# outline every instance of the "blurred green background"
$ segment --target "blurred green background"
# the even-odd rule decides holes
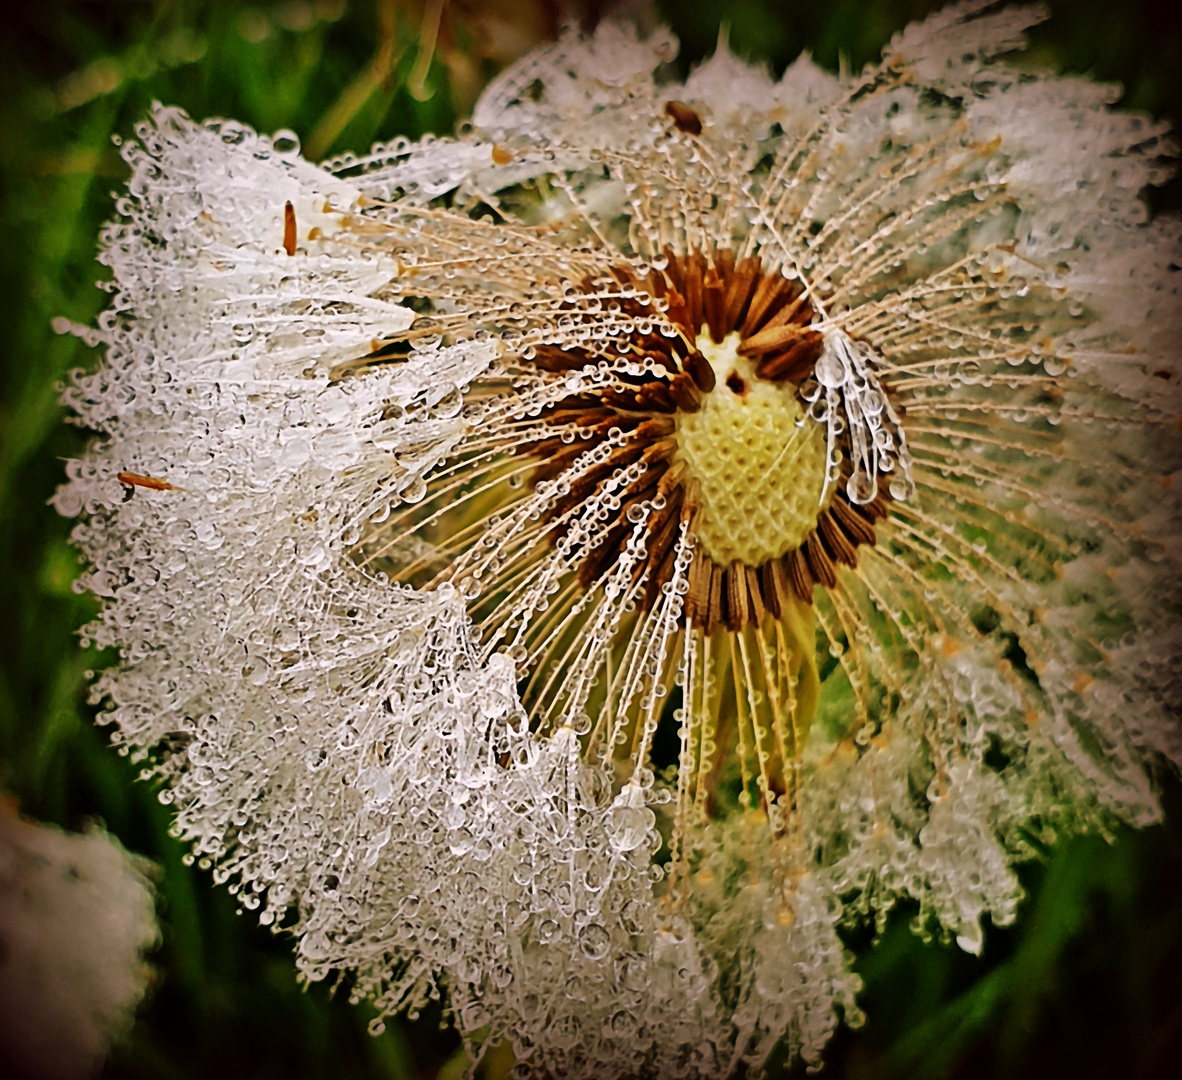
[[[375,138],[451,131],[487,78],[517,53],[552,34],[562,17],[556,0],[451,0],[435,25],[432,9],[412,0],[288,0],[278,4],[149,0],[47,0],[19,5],[0,31],[0,270],[7,323],[0,414],[0,786],[16,794],[26,814],[73,828],[100,819],[131,849],[155,861],[163,944],[154,956],[155,978],[135,1025],[105,1065],[104,1077],[406,1078],[459,1075],[458,1041],[432,1015],[367,1036],[368,1014],[320,986],[303,993],[296,983],[289,945],[236,914],[234,900],[199,870],[181,865],[182,850],[167,835],[168,813],[91,722],[84,673],[113,659],[80,650],[74,630],[92,614],[93,602],[70,588],[79,566],[67,542],[68,525],[47,506],[67,458],[80,452],[86,435],[64,424],[56,387],[70,369],[95,363],[90,349],[49,329],[56,315],[88,324],[102,307],[95,238],[125,172],[110,135],[128,135],[154,99],[182,106],[195,116],[230,115],[263,130],[292,128],[311,157],[368,146]],[[865,983],[866,1027],[834,1038],[825,1072],[834,1078],[1004,1078],[1048,1075],[1140,1079],[1182,1076],[1182,787],[1163,774],[1170,816],[1163,827],[1064,842],[1022,872],[1030,894],[1016,928],[991,931],[981,959],[914,936],[900,910],[876,943],[869,931],[849,936]],[[939,6],[929,0],[798,2],[665,0],[658,5],[683,41],[681,65],[710,53],[724,14],[735,51],[781,69],[805,48],[823,65],[861,67],[902,26]],[[1065,0],[1051,3],[1052,19],[1037,31],[1029,60],[1125,84],[1125,105],[1175,119],[1182,117],[1182,7]],[[1158,210],[1182,207],[1178,181],[1151,195]],[[576,11],[593,23],[601,6],[588,1]]]

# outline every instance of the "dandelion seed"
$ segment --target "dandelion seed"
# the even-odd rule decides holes
[[[532,54],[487,88],[464,138],[395,142],[318,167],[236,125],[158,109],[127,148],[130,196],[103,238],[123,317],[104,322],[109,362],[67,394],[82,420],[110,436],[72,466],[58,506],[87,514],[74,536],[95,567],[83,581],[111,602],[87,634],[124,658],[96,684],[120,748],[146,757],[178,832],[265,924],[291,927],[307,979],[348,968],[384,1016],[441,994],[474,1054],[506,1037],[528,1075],[716,1076],[797,1054],[815,1064],[840,1017],[858,1023],[857,988],[836,928],[907,898],[969,951],[981,949],[983,916],[1009,923],[1021,899],[1013,864],[1062,830],[1157,818],[1147,760],[1179,760],[1175,570],[1179,222],[1147,222],[1136,191],[1165,175],[1166,130],[1109,108],[1108,90],[1077,80],[1018,74],[998,60],[1039,13],[967,2],[909,29],[862,76],[833,78],[802,57],[778,83],[721,49],[682,85],[653,78],[677,45],[615,23]],[[122,502],[114,481],[128,469],[176,482],[168,500]]]

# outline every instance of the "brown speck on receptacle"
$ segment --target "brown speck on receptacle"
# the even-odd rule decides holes
[[[700,136],[703,127],[701,118],[697,111],[683,101],[669,100],[665,106],[665,114],[672,119],[674,126],[681,132],[694,136]]]
[[[737,371],[732,371],[727,377],[724,384],[735,394],[739,396],[744,396],[747,391],[747,384]]]
[[[283,248],[289,257],[295,255],[297,246],[297,225],[295,211],[292,202],[286,201],[284,209],[284,229]]]

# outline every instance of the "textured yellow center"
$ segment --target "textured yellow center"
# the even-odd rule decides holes
[[[751,364],[737,353],[740,337],[734,332],[717,345],[705,333],[698,338],[697,348],[713,367],[718,381],[698,412],[677,414],[677,453],[700,486],[700,507],[696,528],[698,540],[707,555],[723,567],[736,559],[753,568],[799,547],[815,527],[824,506],[821,501],[825,474],[825,428],[806,416],[796,396],[796,386],[758,379]]]

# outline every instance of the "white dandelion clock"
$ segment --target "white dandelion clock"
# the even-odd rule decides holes
[[[11,797],[0,798],[0,1053],[11,1074],[63,1080],[93,1076],[114,1043],[126,1034],[137,1006],[152,982],[152,969],[143,957],[159,943],[153,888],[145,874],[151,865],[129,855],[112,836],[95,827],[73,834],[19,817]]]
[[[508,1038],[526,1076],[722,1076],[799,1055],[815,1064],[838,1022],[861,1017],[839,926],[914,898],[924,920],[978,952],[985,920],[1012,921],[1021,900],[1013,865],[1058,832],[1157,819],[1151,763],[1179,760],[1177,642],[1178,221],[1149,219],[1138,192],[1169,174],[1164,128],[1112,109],[1109,89],[1080,80],[1018,72],[999,58],[1040,14],[967,2],[897,36],[879,67],[836,79],[801,58],[778,82],[721,50],[682,85],[662,76],[676,42],[614,23],[531,54],[488,87],[462,137],[394,142],[314,168],[293,142],[158,108],[124,150],[133,175],[102,248],[116,287],[99,329],[107,363],[66,392],[81,421],[101,434],[57,496],[92,567],[82,584],[107,600],[88,636],[123,657],[96,685],[115,739],[176,808],[176,831],[264,923],[292,932],[308,979],[347,969],[384,1016],[441,995],[473,1052]]]

